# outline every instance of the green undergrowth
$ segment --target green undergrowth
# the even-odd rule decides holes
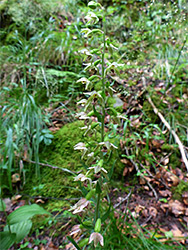
[[[30,181],[26,183],[25,190],[31,195],[41,195],[42,197],[65,198],[67,199],[82,196],[82,193],[78,183],[73,180],[74,175],[70,173],[64,171],[63,169],[69,170],[76,174],[81,173],[85,173],[87,167],[81,159],[81,152],[73,149],[75,145],[80,142],[89,143],[96,140],[99,141],[101,136],[98,133],[94,134],[89,137],[84,135],[84,131],[79,128],[83,126],[83,122],[79,121],[75,121],[77,122],[70,123],[63,126],[59,131],[54,134],[54,139],[51,145],[45,147],[41,153],[40,157],[40,161],[51,165],[61,167],[62,169],[56,169],[49,167],[41,167],[41,176],[39,181],[34,174]],[[106,155],[106,162],[105,166],[113,180],[121,179],[122,174],[124,166],[121,162],[118,155]],[[57,206],[62,205],[62,201],[54,201]],[[116,142],[113,138],[115,144],[118,145],[118,139]]]
[[[179,186],[173,187],[172,186],[173,199],[176,200],[182,200],[182,194],[186,191],[188,190],[188,183],[185,183],[187,182],[181,180],[181,182],[177,185]]]

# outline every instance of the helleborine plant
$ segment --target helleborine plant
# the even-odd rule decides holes
[[[90,50],[85,48],[80,51],[83,56],[85,67],[84,71],[88,71],[90,74],[90,78],[83,77],[77,81],[84,84],[87,92],[83,94],[87,97],[77,102],[84,110],[76,115],[78,118],[84,120],[85,126],[80,129],[86,130],[85,131],[84,135],[96,134],[100,134],[100,142],[98,140],[86,143],[80,142],[73,149],[82,151],[82,159],[85,160],[88,167],[86,174],[81,173],[73,179],[82,182],[84,187],[85,197],[78,201],[70,210],[75,214],[83,212],[87,216],[87,220],[82,219],[86,216],[79,217],[80,225],[77,225],[77,230],[90,230],[90,238],[84,241],[81,241],[77,244],[74,240],[69,237],[69,239],[77,249],[93,242],[95,248],[99,242],[102,247],[104,244],[104,240],[101,231],[101,225],[106,219],[110,211],[110,203],[108,195],[106,193],[109,203],[107,210],[102,213],[102,191],[104,191],[109,180],[109,175],[106,166],[105,157],[110,154],[110,152],[117,150],[117,147],[106,138],[105,133],[105,118],[107,114],[110,118],[110,121],[115,123],[119,122],[120,117],[116,109],[108,105],[108,99],[113,97],[114,91],[107,79],[107,75],[112,69],[116,70],[120,65],[115,62],[108,62],[105,58],[105,53],[112,49],[116,49],[110,42],[105,33],[105,19],[103,7],[98,3],[92,1],[87,5],[91,9],[85,18],[86,22],[86,27],[82,31],[83,36],[92,43],[94,39],[101,42],[96,48]],[[98,91],[94,90],[94,84],[101,82],[101,89]],[[102,22],[102,29],[96,28],[92,28],[93,24],[95,26],[99,21]],[[89,215],[89,211],[94,210],[94,214]],[[72,231],[71,236],[74,232],[74,228]],[[88,222],[88,216],[90,219]],[[95,12],[91,11],[94,9]],[[94,74],[90,72],[95,72]]]

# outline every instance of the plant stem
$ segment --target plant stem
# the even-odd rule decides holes
[[[105,52],[106,45],[105,36],[105,19],[103,19],[103,44],[102,61],[102,96],[103,100],[102,107],[102,113],[101,130],[101,142],[105,141],[104,140],[104,127],[105,111],[105,73],[104,75],[105,71],[105,64],[104,60]]]
[[[103,18],[103,43],[102,60],[102,99],[103,97],[102,106],[102,111],[101,128],[101,142],[105,141],[104,140],[104,129],[105,111],[105,64],[104,60],[106,44],[105,35],[105,18]],[[99,210],[100,204],[100,200],[101,196],[99,192],[97,195],[97,202],[95,212],[95,222],[96,222],[100,215]],[[101,159],[105,158],[104,157],[102,150],[101,153]],[[99,179],[98,181],[100,181]]]
[[[100,192],[97,196],[97,201],[95,213],[95,223],[100,216],[99,211],[100,204],[100,200],[101,196],[100,198]]]
[[[173,75],[179,62],[182,52],[188,38],[188,36],[187,36],[182,45],[181,50],[180,48],[179,53],[176,61],[171,74],[169,81],[166,87],[166,89],[167,89],[172,81]]]

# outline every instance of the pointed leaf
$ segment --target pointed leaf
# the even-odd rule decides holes
[[[44,214],[49,214],[50,216],[50,213],[43,209],[43,208],[36,204],[32,204],[34,205],[26,205],[21,207],[17,209],[8,216],[8,221],[10,225],[21,222],[27,220],[31,218],[35,215]]]
[[[32,226],[32,224],[31,220],[26,220],[28,221],[23,221],[12,225],[10,226],[11,232],[16,234],[16,240],[15,238],[16,243],[18,243],[26,237],[29,233]],[[4,232],[9,232],[9,230],[8,225],[4,227]]]
[[[15,233],[5,232],[0,232],[0,245],[1,249],[6,250],[8,249],[15,243],[16,235]]]
[[[0,211],[5,211],[6,207],[6,205],[4,201],[2,199],[0,202]]]

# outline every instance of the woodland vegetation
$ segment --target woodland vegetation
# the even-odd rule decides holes
[[[24,249],[45,250],[62,249],[67,250],[80,249],[143,250],[161,250],[174,249],[183,250],[188,248],[188,19],[188,2],[184,0],[113,0],[109,1],[53,0],[0,0],[0,68],[0,181],[0,244],[2,250]]]

